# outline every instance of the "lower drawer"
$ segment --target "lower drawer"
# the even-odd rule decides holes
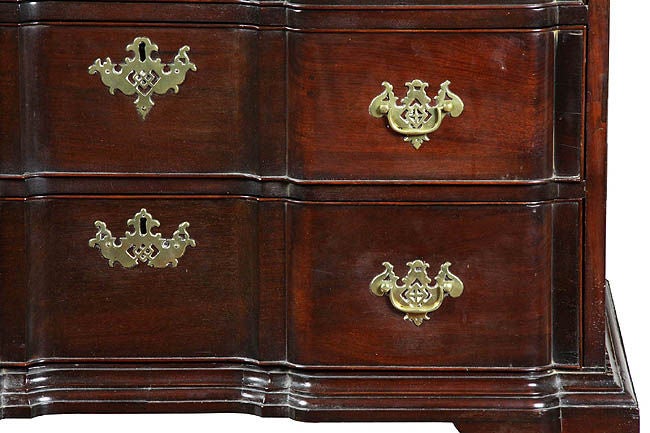
[[[196,358],[216,360],[245,359],[319,367],[534,367],[575,360],[578,352],[580,271],[580,202],[548,202],[536,204],[494,204],[324,203],[230,197],[168,199],[131,197],[118,199],[58,198],[0,202],[0,251],[4,258],[0,268],[2,361],[65,359],[157,359]],[[394,274],[378,278],[395,281],[395,299],[370,291],[370,282],[385,270],[384,262],[392,264]],[[426,315],[398,308],[411,301],[430,307],[447,285],[448,296]],[[443,262],[453,274],[439,273]],[[454,277],[463,283],[462,294]]]
[[[257,217],[256,202],[248,200],[131,200],[47,199],[28,202],[28,301],[27,334],[28,357],[32,359],[57,358],[112,358],[201,357],[224,356],[255,358],[257,343]],[[95,221],[101,220],[117,239],[127,232],[140,232],[141,218],[135,217],[135,227],[127,227],[127,221],[144,207],[161,224],[151,229],[168,240],[182,222],[190,222],[186,230],[196,246],[187,246],[176,267],[155,268],[142,261],[129,269],[116,262],[112,266],[97,248],[91,248],[88,241],[96,236]],[[136,239],[128,253],[144,255],[149,242]]]
[[[292,205],[289,212],[289,249],[292,253],[288,265],[288,339],[289,357],[298,364],[315,365],[399,366],[478,366],[525,367],[551,364],[553,355],[553,303],[557,296],[571,298],[561,309],[572,308],[568,317],[575,317],[579,282],[578,203],[546,203],[525,205],[430,205],[408,204]],[[372,293],[368,285],[385,270],[383,262],[394,268],[394,275],[384,275],[375,280],[393,280],[394,302],[389,293]],[[451,263],[449,270],[460,279],[463,289],[448,281],[451,296],[447,296],[435,279],[444,263]],[[572,334],[578,325],[575,320],[557,332]],[[564,248],[556,257],[553,244]],[[424,317],[421,312],[439,306]],[[408,314],[409,307],[417,312]]]

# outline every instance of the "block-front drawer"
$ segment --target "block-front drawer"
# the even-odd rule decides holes
[[[127,358],[198,358],[216,360],[248,359],[313,366],[427,366],[479,366],[528,367],[549,365],[551,361],[574,364],[578,353],[580,273],[580,203],[571,201],[534,204],[412,204],[291,202],[234,197],[189,198],[137,197],[107,199],[66,197],[0,202],[3,223],[0,235],[2,256],[0,296],[13,301],[5,304],[1,320],[6,334],[4,360]]]
[[[526,367],[551,364],[553,327],[552,310],[559,308],[564,314],[579,290],[579,243],[574,231],[579,224],[577,203],[524,205],[385,205],[381,204],[295,205],[289,209],[289,247],[292,252],[288,268],[288,358],[301,365],[412,366],[479,366]],[[562,335],[575,336],[577,322],[574,310],[563,324]],[[564,250],[553,252],[553,235]],[[563,281],[556,285],[554,271]],[[552,293],[551,289],[565,297],[561,299]],[[553,306],[559,299],[564,305]]]
[[[534,181],[558,176],[581,177],[582,150],[584,37],[581,30],[542,30],[308,32],[217,27],[144,27],[97,25],[34,25],[21,28],[22,43],[26,48],[20,69],[23,75],[21,156],[14,147],[6,147],[10,158],[24,161],[24,172],[246,173],[256,175],[283,175],[306,180],[411,180]]]
[[[499,181],[547,179],[554,176],[554,111],[572,119],[573,124],[558,123],[558,143],[573,150],[561,152],[563,173],[579,176],[581,139],[582,33],[546,30],[458,31],[289,33],[289,122],[293,127],[289,132],[290,174],[296,178],[320,179],[495,180]],[[558,98],[554,95],[557,83],[562,83]],[[567,75],[575,85],[567,90]]]
[[[273,101],[273,95],[284,94],[273,90],[284,86],[282,68],[266,67],[264,54],[283,50],[281,32],[267,31],[262,41],[252,29],[210,27],[75,25],[34,25],[22,29],[25,49],[23,71],[31,71],[24,77],[25,103],[24,152],[26,171],[155,172],[236,172],[257,173],[260,157],[266,162],[263,170],[275,171],[275,157],[270,154],[272,134],[278,124],[284,127],[284,119],[278,117],[282,110],[260,110],[259,97],[266,106],[282,106],[282,101]],[[265,68],[265,74],[258,77],[256,67]]]
[[[27,351],[30,359],[118,357],[138,358],[161,357],[199,357],[224,356],[256,358],[258,296],[256,267],[257,259],[257,208],[255,202],[243,200],[139,200],[43,199],[29,202],[27,240],[29,293]],[[107,231],[111,232],[115,240],[111,240]]]

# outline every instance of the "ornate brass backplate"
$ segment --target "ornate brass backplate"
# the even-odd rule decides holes
[[[369,107],[369,113],[374,117],[379,118],[386,116],[390,128],[400,134],[404,135],[404,141],[409,141],[418,150],[424,141],[429,141],[428,134],[437,130],[445,116],[449,114],[453,117],[458,117],[463,112],[464,104],[458,96],[449,90],[450,80],[441,84],[439,92],[435,98],[436,103],[434,107],[430,105],[431,100],[426,93],[426,89],[430,84],[417,79],[405,84],[408,89],[406,97],[402,99],[401,105],[397,103],[397,99],[393,91],[393,86],[388,82],[382,82],[385,90],[373,99]]]
[[[406,276],[402,278],[403,286],[397,283],[398,278],[393,269],[393,265],[387,261],[383,263],[385,270],[374,278],[370,284],[370,289],[372,293],[378,296],[388,295],[394,307],[405,314],[404,320],[409,320],[417,326],[421,325],[424,320],[429,320],[428,313],[438,309],[447,295],[456,298],[462,294],[464,289],[463,282],[455,275],[448,270],[452,263],[447,262],[441,265],[439,272],[434,278],[437,283],[433,286],[429,285],[432,281],[427,272],[430,265],[422,260],[415,260],[407,263],[409,270]]]
[[[158,46],[146,37],[137,37],[131,44],[127,45],[126,50],[134,54],[132,58],[125,58],[125,62],[115,66],[109,57],[103,62],[98,58],[89,68],[89,74],[100,73],[103,84],[107,86],[111,95],[115,94],[116,89],[127,95],[138,95],[134,102],[137,111],[144,120],[154,104],[152,97],[154,93],[161,95],[171,90],[178,94],[179,85],[183,83],[188,70],[197,71],[196,65],[188,58],[189,46],[184,46],[180,48],[172,64],[163,64],[159,58],[153,58],[152,53],[158,51]]]
[[[107,259],[111,267],[117,262],[126,268],[131,268],[141,263],[145,263],[154,268],[177,267],[178,259],[183,256],[188,246],[194,247],[196,244],[187,231],[190,223],[184,222],[180,224],[171,239],[161,238],[161,233],[152,233],[152,229],[160,226],[160,222],[154,218],[144,208],[127,221],[127,226],[132,227],[132,232],[125,232],[125,237],[116,239],[107,228],[105,223],[97,220],[95,224],[98,230],[95,237],[89,240],[89,247],[99,248],[103,257]]]

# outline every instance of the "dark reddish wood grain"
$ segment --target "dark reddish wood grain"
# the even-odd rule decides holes
[[[26,311],[28,303],[27,279],[28,257],[25,241],[26,230],[24,214],[25,207],[23,202],[18,200],[0,200],[0,254],[2,258],[0,265],[0,365],[7,361],[15,361],[22,362],[26,361],[26,340],[25,336],[26,324]]]
[[[590,18],[587,70],[586,99],[586,124],[585,143],[586,161],[585,174],[588,180],[587,191],[587,199],[585,203],[585,265],[583,309],[584,330],[583,351],[583,362],[585,366],[602,366],[604,361],[605,345],[604,333],[605,321],[604,315],[605,291],[605,243],[607,152],[607,110],[609,27],[609,0],[590,0],[589,10]]]
[[[555,121],[554,144],[554,172],[556,176],[567,177],[579,177],[583,172],[584,142],[584,112],[585,52],[586,44],[583,30],[565,30],[557,33],[556,69],[555,78]]]
[[[483,179],[514,180],[548,178],[553,177],[552,130],[554,63],[553,33],[549,31],[523,32],[495,32],[340,33],[293,33],[289,35],[289,133],[290,175],[298,178],[319,179]],[[464,100],[465,110],[459,118],[447,118],[418,151],[387,127],[386,119],[369,119],[368,106],[374,97],[383,92],[382,81],[393,83],[395,95],[401,99],[406,93],[404,82],[420,79],[429,83],[428,94],[434,97],[442,81],[451,80],[450,89]]]
[[[24,88],[25,112],[23,140],[24,171],[188,173],[246,173],[256,175],[285,175],[307,179],[415,179],[520,181],[552,178],[555,174],[580,177],[581,122],[562,122],[554,150],[552,120],[554,110],[582,118],[582,107],[567,95],[557,98],[559,106],[555,109],[553,77],[571,81],[572,70],[566,65],[555,71],[552,31],[511,31],[396,33],[292,33],[216,27],[119,27],[106,39],[107,26],[41,25],[23,28],[23,47],[32,54],[24,56],[22,70],[36,71]],[[401,66],[400,45],[404,39],[415,48],[410,60],[426,70],[432,97],[441,80],[452,79],[452,88],[465,99],[466,111],[457,119],[447,119],[418,152],[386,128],[384,119],[372,119],[367,112],[369,102],[380,92],[383,79],[395,83],[397,95],[404,95],[403,83],[414,78],[411,63]],[[178,47],[186,43],[191,45],[190,57],[200,70],[188,73],[179,93],[153,97],[156,103],[146,121],[141,121],[133,106],[133,96],[111,95],[98,78],[86,72],[95,57],[111,55],[115,63],[129,55],[122,50],[135,34],[146,34],[160,46],[162,61],[170,61]],[[582,30],[563,30],[560,34],[573,35],[573,45],[560,41],[562,52],[580,67]],[[291,57],[288,102],[285,60]],[[344,110],[310,109],[312,102],[316,107],[340,105]],[[330,55],[340,60],[326,67]],[[579,139],[571,141],[563,138],[571,134]],[[231,52],[242,50],[241,56],[231,56]],[[18,149],[8,148],[12,156]]]
[[[290,232],[288,273],[289,359],[300,364],[333,364],[384,365],[529,367],[549,364],[551,360],[550,334],[551,304],[548,288],[552,283],[552,243],[553,205],[466,205],[460,206],[375,204],[361,205],[296,205],[290,207],[288,224]],[[451,270],[463,280],[465,287],[463,295],[456,299],[449,298],[418,328],[403,319],[403,314],[394,309],[387,298],[379,298],[370,293],[368,286],[373,277],[383,271],[382,262],[390,261],[401,278],[406,272],[406,262],[421,258],[431,265],[429,273],[433,278],[442,262],[452,262]],[[580,267],[574,248],[573,258],[563,258],[572,262],[570,272]],[[571,334],[576,332],[575,323],[560,331]],[[573,214],[574,226],[578,224],[577,214]]]
[[[258,301],[258,317],[257,330],[258,352],[257,356],[259,360],[287,360],[286,337],[287,333],[286,320],[286,259],[288,252],[286,246],[286,235],[285,220],[286,204],[280,201],[260,203],[257,209],[257,261]]]
[[[583,217],[583,201],[568,201],[555,204],[553,208],[553,276],[552,290],[553,304],[552,312],[553,334],[553,361],[560,365],[571,365],[575,366],[580,364],[582,328],[582,312],[580,308],[582,297],[582,289],[583,263],[582,254],[583,236],[581,228]]]
[[[20,128],[16,127],[20,124],[19,91],[20,83],[18,79],[19,70],[19,31],[17,26],[0,26],[0,66],[0,87],[1,91],[0,104],[0,173],[19,173],[21,169]]]
[[[31,26],[23,29],[24,45],[32,50],[23,68],[36,71],[25,96],[28,109],[25,121],[29,126],[23,138],[26,171],[229,172],[257,172],[261,164],[260,157],[272,168],[280,164],[273,159],[280,157],[267,149],[282,149],[279,140],[285,136],[270,136],[269,132],[277,122],[264,106],[283,106],[282,83],[276,85],[274,73],[283,71],[279,61],[276,69],[269,68],[269,75],[262,75],[271,83],[259,82],[255,62],[250,56],[257,58],[257,51],[269,49],[277,39],[276,33],[270,32],[269,42],[259,43],[258,33],[251,30],[206,28],[180,29],[155,28],[56,26]],[[163,63],[171,62],[178,49],[185,44],[190,46],[189,58],[197,65],[197,72],[189,71],[178,94],[154,95],[155,105],[144,122],[137,113],[133,104],[134,98],[117,92],[112,97],[97,75],[88,75],[88,67],[98,58],[111,57],[115,63],[121,63],[125,57],[133,57],[123,49],[139,35],[145,35],[158,45]]]
[[[573,227],[579,224],[575,203],[502,205],[380,204],[291,203],[287,218],[284,200],[257,200],[227,197],[172,199],[137,197],[116,199],[60,197],[6,202],[6,209],[16,209],[14,219],[27,215],[29,267],[28,275],[30,299],[27,321],[27,359],[74,358],[234,357],[315,365],[392,365],[453,366],[483,365],[531,367],[551,364],[551,299],[547,288],[556,279],[565,290],[573,290],[580,264]],[[447,301],[419,330],[409,323],[382,298],[375,298],[368,290],[369,281],[382,270],[383,260],[394,262],[397,273],[404,270],[406,261],[423,258],[436,267],[448,259],[467,287],[462,298]],[[103,220],[117,237],[127,231],[126,222],[142,206],[163,223],[159,231],[167,238],[181,221],[188,221],[197,248],[188,248],[178,267],[161,271],[142,265],[134,269],[110,268],[100,254],[86,246],[95,233],[94,220]],[[579,334],[576,321],[556,322],[555,332],[566,336]],[[289,329],[285,330],[285,286],[289,292]],[[414,333],[403,345],[396,344],[398,333]],[[367,345],[381,349],[381,357],[362,349]],[[553,235],[562,250],[552,254]],[[286,337],[290,353],[284,355]],[[509,338],[504,338],[503,329],[509,329]],[[237,339],[225,338],[235,331]],[[385,329],[371,337],[372,330]],[[290,280],[285,283],[285,266]],[[412,360],[415,347],[419,356]],[[504,215],[510,223],[502,225]],[[559,304],[562,310],[572,306]]]
[[[586,10],[584,4],[571,2],[550,5],[529,5],[522,7],[504,7],[500,5],[491,8],[485,5],[473,6],[466,8],[451,8],[443,6],[430,8],[421,6],[415,6],[404,8],[395,7],[384,10],[380,8],[361,8],[356,18],[351,16],[346,10],[340,10],[336,7],[324,10],[320,8],[312,9],[301,6],[297,9],[288,11],[286,21],[289,27],[303,29],[350,29],[359,28],[382,29],[474,29],[497,28],[542,28],[570,24],[582,24],[586,22]]]
[[[226,357],[257,358],[259,301],[258,260],[258,205],[252,200],[185,200],[178,202],[167,200],[44,200],[29,201],[27,245],[29,249],[29,320],[27,342],[29,359],[116,357],[208,357],[216,355]],[[126,221],[143,207],[162,223],[157,232],[168,238],[182,221],[189,221],[189,234],[198,242],[196,247],[187,249],[176,268],[161,270],[142,265],[128,270],[117,264],[112,269],[98,251],[88,247],[88,240],[95,236],[94,220],[103,220],[115,236],[124,236]]]

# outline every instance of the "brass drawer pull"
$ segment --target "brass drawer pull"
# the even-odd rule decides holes
[[[89,74],[100,73],[102,82],[109,88],[110,95],[114,95],[116,89],[127,95],[138,94],[134,102],[137,111],[144,120],[154,104],[152,97],[153,93],[161,95],[171,90],[178,94],[179,85],[183,83],[188,70],[197,71],[196,65],[189,60],[188,53],[190,49],[188,45],[180,48],[172,64],[163,64],[159,58],[153,58],[152,53],[158,51],[158,46],[146,37],[136,37],[132,43],[126,46],[126,50],[134,53],[132,58],[125,58],[124,64],[114,65],[109,57],[104,63],[98,58],[89,68]]]
[[[161,233],[152,233],[152,229],[160,226],[160,222],[154,218],[143,208],[140,212],[136,213],[133,218],[127,221],[127,225],[133,228],[132,232],[125,232],[125,237],[116,239],[107,228],[106,223],[96,220],[95,225],[98,230],[95,237],[89,240],[89,247],[99,248],[103,257],[107,259],[112,268],[116,261],[126,268],[133,268],[141,262],[155,268],[176,267],[178,263],[178,259],[183,256],[188,246],[194,247],[196,244],[187,231],[190,223],[186,222],[181,223],[170,239],[161,238]]]
[[[405,313],[404,320],[409,320],[417,326],[421,325],[424,320],[429,320],[428,313],[438,309],[447,295],[456,298],[462,294],[464,289],[463,282],[455,275],[448,270],[452,263],[447,262],[441,265],[439,272],[434,278],[437,283],[433,286],[429,286],[432,281],[427,272],[429,264],[421,260],[416,260],[407,263],[409,270],[406,276],[402,278],[403,286],[397,283],[398,277],[393,271],[393,265],[387,261],[383,263],[385,270],[374,278],[370,284],[370,291],[377,296],[389,295],[392,305],[400,311]]]
[[[405,84],[408,90],[405,98],[401,101],[403,105],[399,105],[392,86],[389,82],[383,82],[384,91],[373,99],[369,107],[369,112],[373,117],[380,118],[385,115],[392,130],[404,136],[404,141],[409,141],[418,150],[424,141],[429,141],[428,134],[437,130],[440,126],[442,121],[447,114],[457,118],[463,112],[464,104],[458,96],[449,90],[450,80],[441,84],[440,89],[435,99],[436,105],[428,105],[432,101],[426,93],[426,89],[430,84],[417,79]]]

